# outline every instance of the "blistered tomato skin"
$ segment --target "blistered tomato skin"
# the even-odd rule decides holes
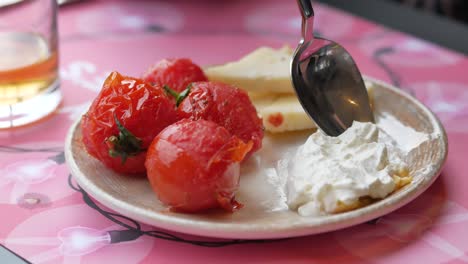
[[[167,96],[161,88],[151,86],[140,79],[123,76],[116,72],[112,72],[105,81],[101,91],[94,101],[86,114],[82,117],[81,126],[83,137],[83,142],[89,154],[100,160],[103,164],[117,172],[127,174],[140,174],[145,172],[144,162],[146,157],[146,150],[155,136],[167,126],[177,121],[177,116],[174,103]],[[111,156],[110,152],[115,144],[113,140],[121,134],[116,121],[120,123],[134,138],[132,142],[138,142],[138,148],[130,148],[124,143],[120,149],[116,147],[114,153],[121,154],[127,151],[127,156]]]
[[[174,91],[180,92],[186,89],[189,84],[193,82],[204,81],[208,80],[203,71],[199,66],[194,63],[189,59],[185,58],[180,58],[176,59],[164,59],[152,66],[143,74],[142,78],[147,82],[161,86],[167,85]]]
[[[253,146],[246,159],[252,154],[261,148],[264,134],[264,130],[262,121],[246,92],[233,86],[227,84],[211,82],[196,82],[192,84],[190,94],[181,103],[178,108],[178,113],[180,118],[189,118],[193,120],[197,120],[202,119],[214,122],[224,127],[232,134],[236,136],[245,142],[253,142]]]
[[[251,148],[252,144],[246,143],[231,134],[224,128],[210,121],[200,120],[195,121],[184,119],[164,129],[153,141],[149,147],[145,165],[150,183],[161,202],[169,206],[172,210],[193,213],[215,208],[222,208],[227,211],[232,212],[240,208],[241,204],[236,201],[234,196],[239,184],[240,163]]]

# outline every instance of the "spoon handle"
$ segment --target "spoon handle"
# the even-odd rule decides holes
[[[311,0],[297,0],[302,13],[302,16],[307,19],[314,16],[314,11],[312,5]]]
[[[312,41],[314,37],[313,33],[314,23],[314,11],[313,9],[311,0],[297,0],[298,5],[301,12],[302,18],[302,36],[304,41],[307,42]]]

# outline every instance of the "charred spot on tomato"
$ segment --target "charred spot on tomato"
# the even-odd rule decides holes
[[[282,125],[284,121],[284,118],[282,114],[280,113],[274,113],[276,114],[269,115],[268,120],[269,123],[276,127],[278,127]]]

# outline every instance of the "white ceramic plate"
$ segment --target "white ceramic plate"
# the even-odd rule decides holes
[[[154,195],[147,180],[143,178],[130,177],[117,174],[104,167],[101,163],[88,155],[81,140],[81,133],[78,120],[71,128],[66,141],[66,159],[74,177],[81,187],[101,203],[122,214],[147,224],[174,231],[197,235],[224,238],[259,239],[282,238],[315,234],[344,228],[371,220],[395,210],[410,202],[428,188],[438,176],[447,156],[447,139],[443,128],[438,120],[428,109],[415,99],[396,88],[374,80],[369,80],[374,86],[374,110],[377,123],[383,126],[393,126],[404,125],[420,132],[430,134],[432,139],[419,145],[404,135],[394,137],[397,144],[407,148],[416,147],[404,158],[410,167],[411,174],[414,178],[412,183],[387,197],[366,207],[349,212],[321,217],[303,217],[286,208],[279,181],[274,172],[277,160],[303,142],[313,131],[298,132],[281,135],[266,135],[263,148],[247,162],[242,167],[240,188],[236,198],[246,206],[234,214],[219,212],[205,214],[186,214],[170,212]]]

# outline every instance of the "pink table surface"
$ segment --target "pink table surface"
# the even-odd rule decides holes
[[[236,59],[261,45],[279,47],[286,43],[293,45],[297,42],[300,22],[295,1],[274,0],[270,1],[107,1],[101,0],[66,6],[60,9],[61,78],[64,101],[59,113],[34,126],[0,134],[0,243],[34,263],[327,263],[468,263],[468,163],[467,159],[468,137],[468,57],[391,30],[323,5],[317,5],[317,32],[340,42],[352,53],[364,74],[396,84],[413,94],[428,106],[439,116],[447,131],[450,143],[448,161],[440,177],[433,186],[413,202],[375,222],[325,234],[279,241],[222,241],[206,238],[199,238],[165,231],[116,216],[81,192],[71,178],[63,157],[64,138],[69,127],[79,116],[99,90],[105,74],[114,69],[136,77],[150,64],[164,57],[189,57],[200,64],[217,64]],[[139,234],[132,240],[113,244],[108,235],[111,230],[133,230],[130,234]],[[77,244],[73,237],[88,237]]]

